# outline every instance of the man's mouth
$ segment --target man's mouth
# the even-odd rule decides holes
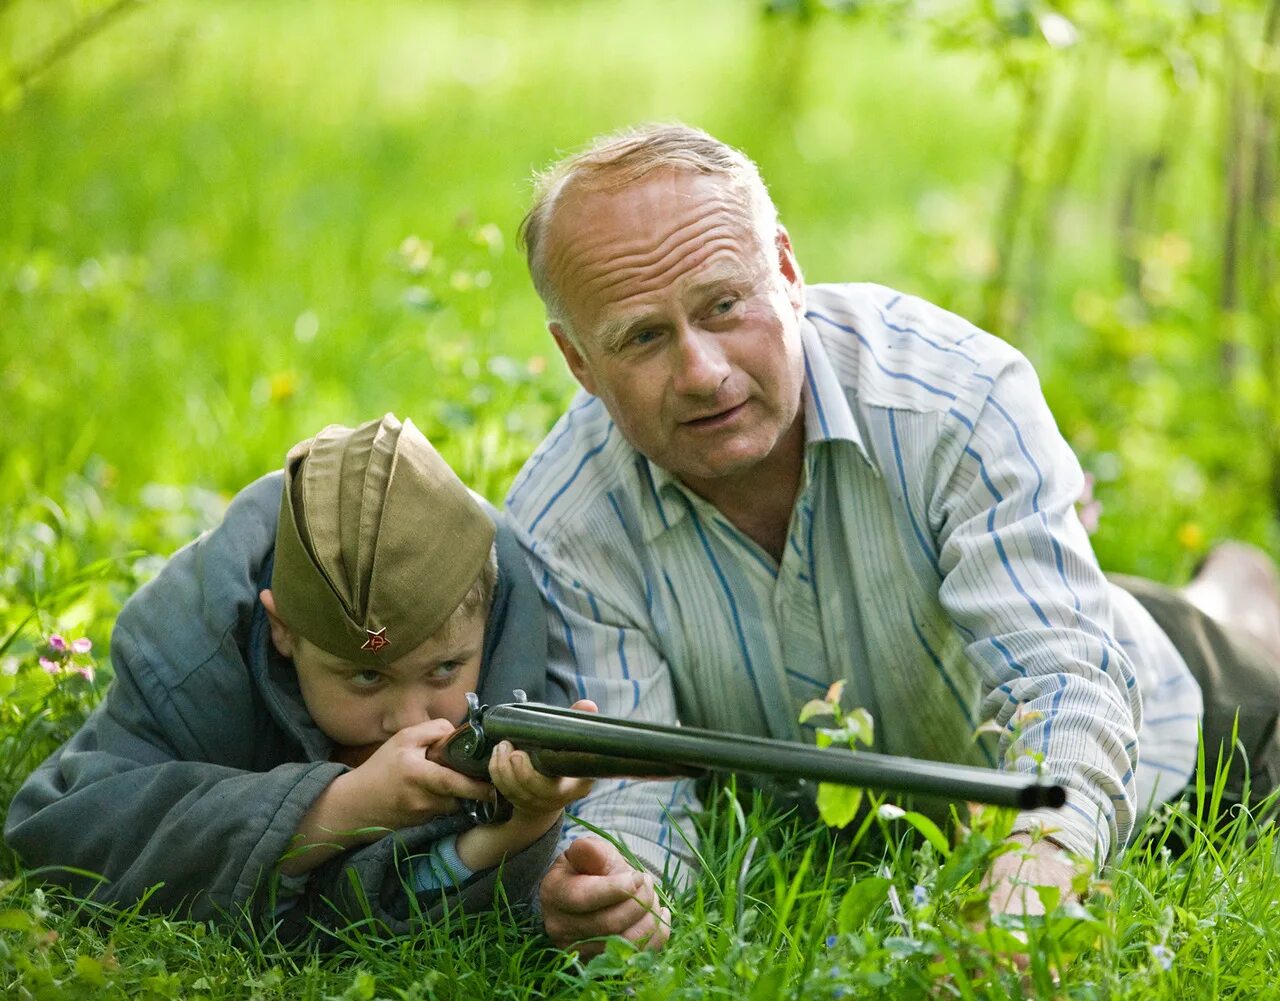
[[[746,400],[731,407],[709,414],[688,419],[682,422],[684,426],[692,430],[714,430],[731,422],[743,411],[746,405]]]

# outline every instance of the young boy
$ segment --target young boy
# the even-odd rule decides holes
[[[388,416],[353,429],[333,425],[290,451],[283,472],[263,477],[236,496],[219,526],[176,553],[158,576],[124,605],[112,637],[115,683],[82,729],[27,779],[10,807],[4,835],[29,867],[54,867],[47,876],[102,901],[209,917],[238,911],[281,920],[286,935],[314,917],[331,924],[372,913],[399,933],[452,897],[477,908],[489,902],[499,865],[509,900],[526,900],[553,856],[564,805],[584,794],[589,783],[539,776],[524,753],[500,745],[490,762],[493,785],[514,803],[510,821],[477,828],[459,811],[459,798],[486,799],[494,788],[426,760],[426,749],[465,717],[467,691],[488,702],[510,701],[515,687],[545,699],[545,615],[518,546],[505,527],[475,500],[413,424]]]

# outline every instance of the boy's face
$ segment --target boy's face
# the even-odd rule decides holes
[[[448,636],[437,633],[412,651],[386,665],[371,668],[335,657],[285,629],[277,630],[273,621],[272,639],[280,653],[293,659],[304,703],[315,724],[335,743],[353,748],[380,744],[402,729],[431,719],[444,718],[457,725],[466,717],[466,693],[476,690],[481,666],[485,621],[482,611],[460,622],[451,624]]]

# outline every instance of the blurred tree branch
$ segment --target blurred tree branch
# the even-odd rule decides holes
[[[112,0],[107,4],[92,11],[73,24],[35,55],[24,62],[16,63],[8,69],[4,99],[7,106],[17,99],[39,78],[121,17],[142,5],[147,0]],[[15,0],[0,0],[0,17],[13,5]]]

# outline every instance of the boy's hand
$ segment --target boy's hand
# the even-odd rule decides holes
[[[510,741],[503,740],[493,749],[489,762],[489,772],[492,783],[513,806],[513,820],[519,823],[528,823],[536,819],[553,818],[568,805],[587,795],[592,785],[590,779],[545,777],[535,769],[528,753],[514,748]],[[592,700],[580,700],[569,708],[594,713],[599,709]]]
[[[390,738],[364,763],[334,780],[331,786],[353,828],[374,827],[397,829],[417,825],[433,817],[456,812],[460,798],[483,800],[492,797],[492,786],[426,759],[426,750],[436,741],[454,730],[454,726],[448,719],[433,719],[401,730]]]
[[[492,783],[513,806],[513,820],[521,822],[558,814],[571,803],[585,796],[593,783],[588,779],[547,777],[536,770],[528,753],[515,749],[510,742],[504,740],[495,747],[490,757],[489,772]]]

